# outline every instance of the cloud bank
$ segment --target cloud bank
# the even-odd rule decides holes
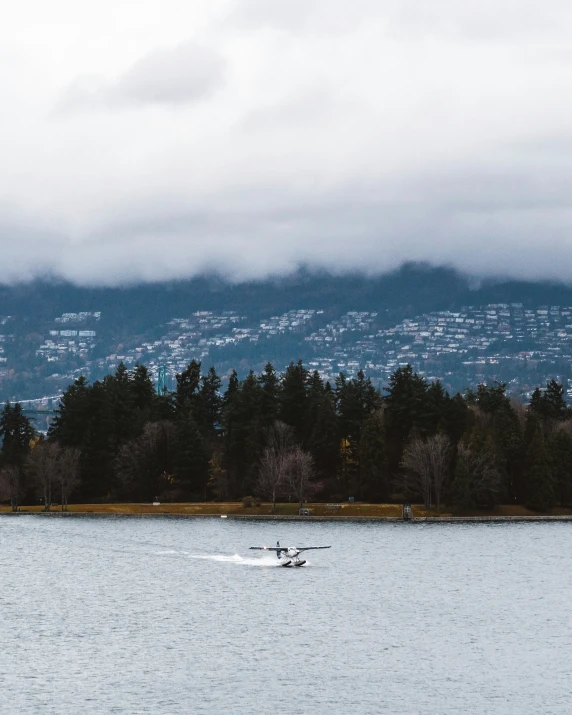
[[[211,0],[105,0],[80,7],[69,0],[27,0],[10,9],[0,29],[0,88],[3,99],[0,187],[0,283],[51,273],[84,284],[104,284],[185,277],[213,269],[236,280],[288,272],[301,264],[341,271],[385,272],[408,260],[448,263],[472,274],[572,280],[572,104],[571,6],[561,0],[507,2],[436,0],[427,7],[405,0]]]
[[[73,80],[64,92],[57,105],[60,111],[107,109],[148,105],[180,105],[204,99],[223,84],[225,64],[223,59],[214,49],[202,47],[191,40],[182,43],[172,48],[160,48],[146,54],[115,79],[110,81],[96,75],[82,75]]]

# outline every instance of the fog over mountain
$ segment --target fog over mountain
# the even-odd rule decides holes
[[[572,87],[572,5],[563,1],[435,0],[427,7],[411,0],[165,0],[104,0],[89,2],[23,0],[7,9],[0,27],[3,130],[0,136],[0,220],[1,282],[8,283],[51,274],[87,286],[176,279],[216,271],[234,281],[287,273],[303,265],[339,273],[356,269],[383,273],[411,260],[450,265],[477,276],[500,275],[528,279],[572,280],[572,152],[570,91]]]

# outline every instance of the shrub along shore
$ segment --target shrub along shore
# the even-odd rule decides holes
[[[398,504],[373,504],[361,503],[329,504],[317,503],[304,505],[310,512],[309,516],[299,516],[298,505],[291,503],[276,504],[274,513],[270,502],[246,507],[240,502],[212,503],[171,503],[154,505],[149,503],[81,504],[72,504],[64,511],[54,505],[50,511],[45,511],[42,506],[23,506],[16,513],[6,506],[0,506],[0,514],[62,516],[125,517],[191,517],[232,518],[266,520],[288,520],[377,521],[397,521],[402,519],[402,506]],[[495,509],[468,512],[427,510],[422,504],[412,505],[413,520],[421,521],[572,521],[572,509],[555,508],[546,513],[538,513],[521,506],[511,505],[499,505]]]

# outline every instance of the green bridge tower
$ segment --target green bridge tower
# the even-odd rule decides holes
[[[159,367],[158,373],[157,388],[157,392],[159,395],[163,395],[168,391],[167,384],[167,367],[163,365]]]

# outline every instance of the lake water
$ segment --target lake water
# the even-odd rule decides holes
[[[0,518],[0,711],[13,714],[201,713],[354,714],[387,713],[441,715],[446,713],[570,715],[572,709],[572,525],[564,523],[506,524],[365,524],[320,522],[251,522],[228,520],[55,519],[25,516]],[[247,551],[250,545],[274,544],[278,538],[283,545],[332,545],[333,549],[309,554],[307,568],[279,568],[273,555]]]

